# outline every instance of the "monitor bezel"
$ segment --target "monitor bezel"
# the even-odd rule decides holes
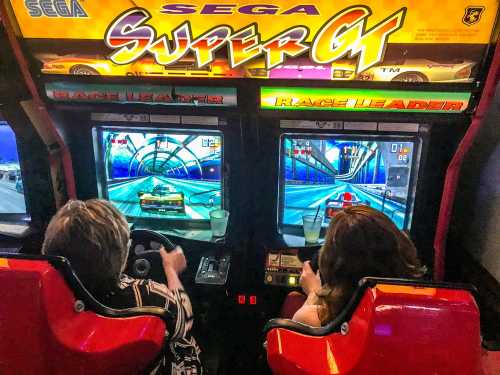
[[[375,139],[378,141],[393,141],[408,142],[413,144],[413,151],[408,189],[408,199],[409,203],[406,208],[403,230],[410,231],[412,223],[416,194],[422,147],[422,137],[417,134],[396,134],[364,133],[344,133],[340,132],[330,133],[292,132],[289,131],[280,133],[279,142],[279,155],[278,202],[276,216],[277,230],[280,235],[291,235],[303,237],[303,229],[301,225],[287,224],[283,223],[285,194],[284,190],[285,186],[285,162],[284,143],[286,139],[309,139],[340,138],[343,140],[358,140]],[[327,228],[321,227],[320,237],[323,238]]]
[[[0,222],[6,222],[19,223],[23,222],[27,223],[31,221],[31,216],[29,212],[29,203],[27,198],[28,188],[26,183],[25,174],[22,166],[23,162],[22,155],[20,151],[19,139],[13,128],[8,121],[4,120],[0,116],[0,126],[6,126],[10,128],[14,136],[14,138],[16,149],[20,172],[21,178],[23,182],[23,196],[25,204],[25,213],[18,213],[0,212]]]
[[[179,128],[178,124],[171,127],[162,127],[140,126],[140,124],[128,125],[107,125],[109,123],[93,122],[92,130],[94,154],[94,161],[96,170],[97,188],[99,198],[109,200],[109,196],[105,179],[105,171],[103,149],[103,131],[150,133],[157,134],[169,134],[219,136],[221,140],[221,177],[220,181],[221,189],[221,209],[227,209],[227,200],[225,186],[227,177],[224,172],[225,158],[224,148],[225,142],[223,130],[215,129]],[[167,225],[170,231],[210,230],[210,219],[188,219],[158,218],[131,216],[124,214],[128,222],[138,227],[146,226],[155,230],[162,230]]]

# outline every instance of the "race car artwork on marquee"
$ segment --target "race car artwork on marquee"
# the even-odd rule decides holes
[[[48,1],[10,1],[13,15],[27,48],[39,63],[41,73],[53,75],[80,75],[206,78],[278,79],[423,83],[471,83],[476,80],[490,43],[498,5],[497,0],[481,0],[471,5],[467,0],[455,0],[452,5],[436,8],[433,0],[410,1],[404,0],[389,4],[368,0],[357,2],[337,2],[325,1],[304,3],[299,0],[247,1],[243,4],[222,0],[215,2],[194,0],[187,3],[156,1],[135,1],[131,3],[119,0],[103,3],[96,0]]]

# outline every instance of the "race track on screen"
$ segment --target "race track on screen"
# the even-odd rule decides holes
[[[297,185],[287,184],[285,187],[285,206],[283,222],[287,224],[298,225],[302,225],[302,215],[306,213],[315,214],[319,205],[320,207],[319,214],[323,216],[326,206],[326,199],[333,199],[343,192],[349,192],[354,194],[364,203],[382,212],[391,218],[399,228],[403,227],[406,209],[406,206],[387,198],[384,200],[382,196],[373,191],[373,189],[363,188],[350,183],[338,181],[334,184],[316,185]],[[328,226],[327,221],[322,226]]]
[[[220,204],[209,204],[208,199],[218,193],[220,194],[220,181],[209,181],[191,180],[170,178],[159,176],[148,176],[129,180],[113,184],[108,187],[108,193],[109,199],[125,215],[131,217],[154,218],[167,218],[183,220],[209,219],[209,212],[215,209],[221,209]],[[160,213],[152,211],[142,211],[139,203],[138,192],[151,192],[154,186],[159,185],[170,185],[174,187],[176,191],[184,192],[185,198],[185,214],[166,213]]]

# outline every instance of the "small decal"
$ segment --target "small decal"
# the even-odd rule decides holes
[[[481,17],[485,10],[485,6],[469,6],[465,9],[465,13],[462,20],[463,23],[468,26],[472,26],[480,21]]]

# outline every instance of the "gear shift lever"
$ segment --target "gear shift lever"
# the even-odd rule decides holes
[[[215,248],[214,255],[202,257],[198,269],[195,280],[196,284],[201,284],[224,285],[227,280],[230,263],[230,256],[223,253],[226,248],[224,243],[214,243]]]

